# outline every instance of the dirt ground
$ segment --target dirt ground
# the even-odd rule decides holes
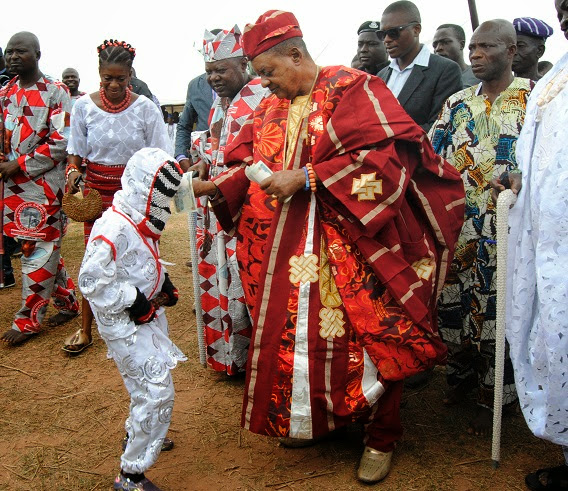
[[[190,359],[174,370],[176,398],[169,436],[175,440],[175,450],[163,453],[147,475],[165,491],[286,489],[291,490],[358,490],[371,488],[356,481],[356,470],[362,449],[360,428],[354,427],[313,447],[301,449],[285,449],[276,440],[255,435],[239,428],[243,378],[232,379],[200,366],[198,356],[191,274],[185,263],[190,258],[185,214],[172,217],[162,241],[162,258],[177,264],[168,267],[172,280],[182,293],[180,303],[168,311],[171,337]],[[94,345],[77,357],[69,357],[60,349],[64,338],[79,327],[79,320],[74,320],[66,325],[46,330],[23,346],[15,348],[0,347],[0,490],[83,490],[110,489],[119,467],[120,447],[129,399],[113,361],[107,359],[105,345],[95,330]],[[443,369],[439,368],[429,385],[421,390],[405,392],[402,412],[405,434],[395,452],[392,470],[386,480],[374,487],[386,490],[523,490],[525,473],[563,461],[559,448],[532,437],[520,413],[504,419],[500,468],[493,471],[490,458],[491,439],[470,436],[464,430],[474,411],[472,402],[446,409],[441,402],[445,386]],[[83,252],[81,224],[72,223],[64,242],[63,253],[69,273],[76,279]],[[16,275],[18,287],[0,292],[0,330],[8,329],[20,302],[20,278]],[[14,263],[19,274],[19,263],[17,259]]]

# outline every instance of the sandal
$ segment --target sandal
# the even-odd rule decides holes
[[[173,449],[174,445],[174,441],[166,437],[163,442],[162,444],[161,451],[169,451]],[[122,445],[122,450],[125,451],[128,440],[128,434],[123,438]]]
[[[568,490],[568,465],[560,465],[560,466],[548,468],[540,469],[533,473],[528,474],[525,478],[525,482],[528,488],[533,491],[560,490],[564,489]]]
[[[79,315],[79,311],[60,311],[54,315],[50,317],[42,323],[44,327],[56,327],[65,323],[73,319]]]
[[[72,354],[76,354],[80,353],[93,344],[93,341],[86,336],[82,329],[80,329],[73,334],[64,341],[64,345],[61,349],[65,351]]]

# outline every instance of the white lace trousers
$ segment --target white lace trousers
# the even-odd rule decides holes
[[[169,338],[167,320],[162,310],[152,322],[139,326],[136,332],[126,338],[110,340],[100,333],[109,348],[109,354],[115,361],[131,399],[129,416],[126,421],[125,427],[129,437],[126,448],[121,458],[121,467],[124,472],[138,474],[144,472],[155,463],[160,453],[162,444],[169,428],[174,401],[174,389],[171,371],[178,362],[187,359]]]
[[[148,383],[141,383],[138,379],[122,376],[131,397],[130,414],[126,421],[125,428],[128,435],[128,442],[121,459],[121,469],[127,473],[139,474],[144,472],[155,463],[160,453],[163,441],[166,436],[170,423],[174,399],[174,388],[170,373],[163,383],[156,384]]]

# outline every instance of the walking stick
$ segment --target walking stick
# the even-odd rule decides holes
[[[505,314],[507,271],[508,225],[509,210],[516,201],[516,195],[509,189],[500,193],[497,203],[496,212],[497,265],[496,274],[496,289],[497,293],[496,306],[496,334],[495,357],[495,376],[494,395],[492,452],[491,457],[494,470],[499,466],[500,458],[501,431],[505,350]]]
[[[198,253],[196,231],[197,211],[190,211],[188,215],[189,235],[192,270],[194,293],[194,300],[196,321],[198,342],[199,355],[200,363],[206,368],[206,352],[205,341],[204,324],[202,314],[202,310],[200,290],[200,285],[198,269]]]

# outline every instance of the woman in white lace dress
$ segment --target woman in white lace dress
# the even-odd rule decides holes
[[[74,106],[71,118],[71,132],[67,149],[69,154],[66,174],[68,189],[73,193],[79,190],[77,181],[81,175],[81,170],[86,170],[85,195],[95,188],[101,195],[103,202],[103,211],[110,207],[115,192],[121,189],[120,180],[127,162],[134,153],[143,148],[150,147],[159,148],[171,154],[171,144],[163,120],[162,113],[150,99],[132,93],[129,87],[135,50],[128,43],[111,40],[106,40],[97,48],[99,53],[99,71],[101,83],[100,90],[78,100]],[[62,349],[73,354],[79,353],[92,344],[92,336],[91,331],[93,316],[88,302],[83,298],[82,309],[82,328],[67,338]],[[87,242],[94,221],[85,222],[85,243]]]

